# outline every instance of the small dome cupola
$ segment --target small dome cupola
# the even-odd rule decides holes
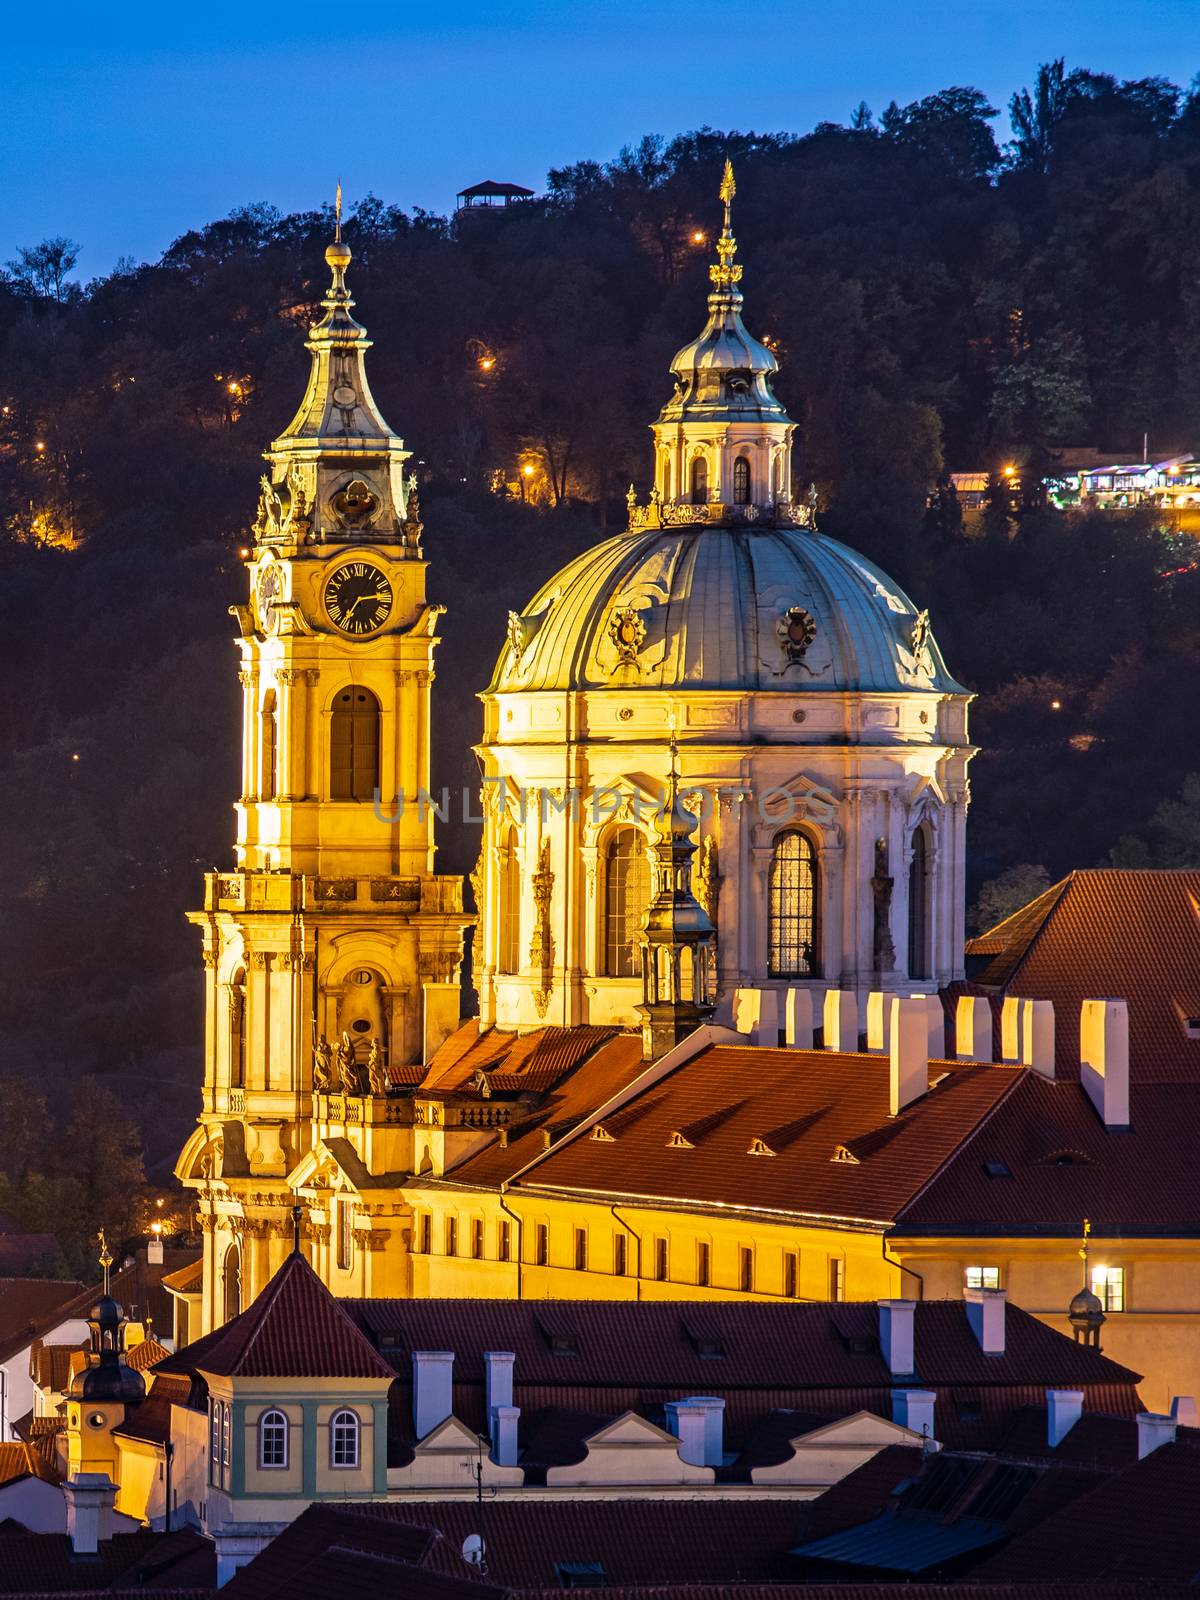
[[[742,320],[741,264],[735,262],[737,246],[732,230],[731,211],[736,186],[731,162],[726,161],[719,193],[724,205],[724,222],[716,245],[717,259],[709,268],[708,320],[701,334],[678,351],[671,364],[676,390],[652,426],[655,442],[655,488],[645,508],[630,500],[630,528],[683,522],[752,523],[787,526],[806,522],[806,507],[791,508],[791,442],[794,425],[774,393],[771,381],[779,366],[770,348],[748,332]]]
[[[72,1381],[69,1394],[85,1400],[136,1404],[145,1398],[145,1383],[140,1373],[129,1368],[124,1359],[125,1330],[127,1322],[122,1308],[110,1292],[110,1269],[113,1261],[103,1230],[99,1235],[101,1247],[99,1259],[102,1271],[102,1294],[91,1310],[88,1317],[91,1345],[89,1364]]]

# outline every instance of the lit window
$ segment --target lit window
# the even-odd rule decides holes
[[[794,830],[782,834],[775,840],[769,874],[769,968],[772,976],[796,976],[815,975],[818,970],[818,923],[819,881],[815,851],[806,835]]]
[[[1121,1312],[1125,1310],[1125,1276],[1123,1267],[1099,1266],[1092,1270],[1092,1291],[1099,1298],[1106,1313]]]
[[[283,1469],[287,1467],[288,1423],[286,1415],[277,1408],[262,1413],[259,1422],[259,1468],[266,1470]]]
[[[752,1247],[742,1246],[739,1250],[739,1287],[742,1292],[749,1293],[754,1291],[754,1252]]]
[[[783,1295],[788,1298],[796,1298],[798,1294],[799,1264],[799,1256],[797,1251],[785,1251],[783,1255]]]
[[[845,1258],[831,1257],[829,1263],[829,1300],[840,1303],[845,1297]]]
[[[998,1266],[966,1266],[965,1271],[965,1286],[969,1289],[1000,1289],[1000,1272]]]
[[[358,1416],[353,1411],[346,1409],[334,1414],[330,1426],[330,1465],[334,1468],[353,1469],[359,1466],[359,1451],[360,1429]]]
[[[627,1271],[627,1240],[625,1234],[616,1234],[613,1241],[613,1275],[624,1276]]]
[[[711,1247],[708,1241],[700,1241],[697,1245],[697,1266],[696,1281],[699,1286],[708,1286],[711,1281]]]

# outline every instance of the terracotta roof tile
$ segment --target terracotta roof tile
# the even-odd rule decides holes
[[[1191,1131],[1200,1121],[1200,1083],[1134,1083],[1131,1092],[1131,1129],[1108,1133],[1078,1082],[1052,1082],[1031,1069],[1013,1071],[1014,1088],[984,1125],[969,1135],[926,1189],[899,1210],[897,1232],[901,1235],[950,1229],[963,1234],[1014,1234],[1075,1237],[1081,1217],[1088,1216],[1097,1235],[1196,1236],[1200,1229],[1194,1198],[1194,1152]],[[988,1165],[1002,1170],[1002,1176],[988,1176]]]
[[[35,1339],[72,1315],[77,1302],[89,1293],[83,1284],[73,1280],[51,1280],[20,1278],[0,1278],[0,1361],[6,1360],[30,1344]]]
[[[203,1274],[203,1258],[199,1255],[194,1261],[184,1267],[166,1274],[162,1280],[162,1287],[177,1293],[186,1294],[197,1292],[201,1289]]]
[[[787,1212],[888,1221],[929,1181],[964,1138],[988,1116],[1014,1086],[1014,1073],[1004,1068],[933,1063],[930,1077],[946,1074],[941,1083],[894,1119],[889,1117],[889,1066],[882,1055],[716,1045],[700,1052],[604,1123],[611,1140],[573,1139],[551,1151],[518,1180],[521,1187],[585,1191],[775,1209]],[[773,1158],[749,1155],[751,1142],[772,1132],[778,1140]],[[852,1149],[857,1162],[834,1162],[839,1145]],[[690,1146],[669,1147],[678,1132]]]
[[[1135,1082],[1200,1081],[1200,1038],[1188,1038],[1184,1019],[1200,1016],[1200,871],[1143,871],[1098,869],[1076,871],[1005,922],[967,944],[967,969],[974,982],[1025,998],[1053,1000],[1056,1020],[1056,1074],[1061,1078],[1079,1077],[1079,1016],[1082,999],[1104,995],[1125,998],[1129,1006],[1131,1076]]]
[[[96,1556],[82,1561],[74,1555],[68,1536],[0,1528],[0,1594],[8,1596],[30,1592],[44,1596],[94,1591],[130,1590],[140,1592],[200,1588],[214,1590],[216,1577],[214,1548],[209,1540],[190,1528],[167,1533],[144,1531],[117,1535],[102,1543]]]
[[[392,1372],[301,1255],[291,1254],[250,1307],[229,1322],[160,1362],[157,1371],[178,1373],[196,1371],[226,1376],[362,1378],[390,1377]]]

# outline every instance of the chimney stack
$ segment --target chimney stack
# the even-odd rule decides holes
[[[867,1050],[873,1052],[885,1052],[889,1049],[891,995],[880,992],[870,992],[867,998]]]
[[[1082,1001],[1080,1027],[1081,1084],[1107,1127],[1129,1127],[1129,1037],[1128,1010],[1125,1000],[1110,998],[1089,998]]]
[[[1022,1001],[1016,996],[1008,996],[1003,999],[1001,1015],[1001,1060],[1009,1064],[1017,1064],[1021,1062],[1023,1054],[1022,1045]]]
[[[928,1040],[928,1059],[946,1059],[946,1014],[940,995],[936,994],[924,996],[927,1010]]]
[[[990,1003],[986,996],[960,996],[957,1002],[955,1019],[956,1055],[959,1060],[990,1062],[992,1058],[992,1017]]]
[[[96,1555],[100,1544],[112,1539],[114,1511],[117,1487],[105,1473],[80,1472],[62,1485],[66,1505],[67,1532],[75,1555]]]
[[[735,990],[733,1008],[733,1025],[736,1032],[747,1035],[752,1045],[777,1049],[779,1041],[779,1017],[778,996],[774,990],[745,987]]]
[[[1141,1461],[1163,1445],[1173,1443],[1176,1435],[1176,1420],[1173,1416],[1149,1413],[1142,1413],[1137,1416],[1138,1440],[1138,1460]]]
[[[914,1335],[915,1301],[901,1299],[886,1299],[878,1301],[880,1350],[892,1376],[909,1377],[915,1372]]]
[[[689,1396],[682,1400],[667,1402],[665,1408],[668,1430],[680,1439],[679,1454],[681,1459],[690,1465],[716,1467],[723,1463],[723,1421],[724,1399],[710,1396]]]
[[[928,1091],[928,1013],[924,997],[908,998],[893,997],[892,1001],[889,1049],[890,1053],[890,1113],[893,1117]]]
[[[1046,1389],[1048,1441],[1050,1449],[1056,1449],[1079,1420],[1083,1410],[1084,1392],[1078,1389]]]
[[[412,1352],[414,1430],[419,1441],[424,1438],[452,1414],[452,1392],[454,1351],[417,1351]]]
[[[935,1391],[923,1389],[894,1389],[892,1393],[892,1421],[932,1441],[934,1436],[934,1413],[937,1395]]]
[[[495,1407],[511,1407],[513,1403],[513,1377],[515,1357],[513,1352],[487,1351],[484,1355],[486,1398],[486,1414],[490,1417]]]
[[[489,1416],[492,1446],[491,1457],[496,1466],[513,1467],[518,1466],[518,1426],[520,1415],[520,1408],[510,1405],[497,1405],[489,1409]]]
[[[1004,1356],[1006,1347],[1005,1324],[1007,1290],[1001,1289],[982,1289],[968,1288],[963,1291],[967,1319],[984,1355]]]
[[[1193,1396],[1180,1396],[1173,1398],[1171,1408],[1171,1416],[1179,1427],[1197,1428],[1200,1424],[1196,1401]]]
[[[813,1046],[814,1024],[814,1001],[812,991],[792,985],[786,990],[784,1000],[784,1034],[786,1047],[811,1050]]]
[[[1022,1064],[1051,1079],[1055,1078],[1055,1022],[1053,1002],[1046,1000],[1025,1000],[1023,1004],[1021,1023]]]
[[[843,1052],[857,1052],[859,1042],[858,1015],[858,1000],[855,992],[831,989],[825,994],[823,1026],[824,1049]]]

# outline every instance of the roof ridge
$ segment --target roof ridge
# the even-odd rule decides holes
[[[293,1250],[253,1303],[243,1315],[250,1316],[251,1312],[257,1312],[257,1317],[251,1324],[249,1332],[236,1359],[239,1364],[245,1360],[261,1333],[264,1322],[282,1290],[282,1286],[290,1280],[289,1268],[294,1260],[306,1268],[308,1264],[298,1251]],[[320,1283],[314,1272],[313,1277]]]
[[[935,1169],[903,1203],[898,1209],[892,1225],[899,1225],[909,1208],[913,1207],[944,1171],[970,1147],[997,1113],[1017,1091],[1018,1084],[1029,1081],[1027,1075],[1033,1068],[1002,1068],[995,1064],[990,1064],[994,1070],[1011,1072],[1012,1082],[1003,1088],[992,1104],[974,1125],[966,1137],[957,1142]]]

